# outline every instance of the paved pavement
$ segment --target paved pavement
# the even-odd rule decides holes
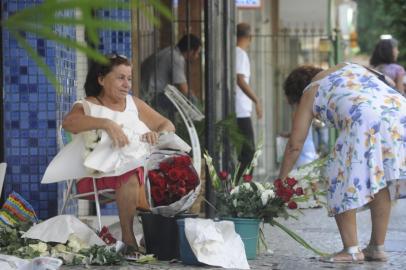
[[[283,270],[288,269],[314,270],[318,269],[365,270],[380,269],[387,270],[406,270],[406,200],[401,200],[394,204],[392,211],[392,216],[387,237],[386,247],[389,257],[389,261],[385,263],[373,262],[366,262],[362,264],[332,264],[319,262],[313,253],[303,248],[278,228],[267,226],[265,228],[265,234],[269,246],[273,251],[272,255],[265,254],[258,256],[256,260],[249,261],[251,268],[260,270],[265,269]],[[297,221],[292,219],[281,222],[294,230],[316,247],[323,251],[330,252],[338,251],[341,247],[341,241],[333,218],[328,217],[325,209],[305,209]],[[185,266],[180,263],[159,262],[155,264],[143,265],[92,267],[92,269],[111,269],[128,270],[139,269],[143,270],[152,269],[189,269],[193,270],[212,269],[220,269],[212,267],[197,267]],[[359,239],[362,247],[368,242],[370,234],[370,220],[369,211],[365,211],[358,214],[358,225]],[[74,270],[83,269],[82,267],[63,267],[64,270]]]

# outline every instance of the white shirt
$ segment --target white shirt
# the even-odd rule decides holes
[[[236,87],[235,100],[235,110],[237,118],[242,118],[251,117],[252,107],[252,101],[242,90],[237,83]],[[243,75],[246,83],[249,84],[250,74],[250,64],[249,59],[247,54],[244,50],[239,47],[236,47],[236,71],[237,75]]]

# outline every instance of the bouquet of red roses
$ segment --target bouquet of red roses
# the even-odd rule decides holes
[[[164,160],[159,164],[159,169],[151,170],[148,172],[148,176],[151,186],[151,196],[155,206],[167,205],[177,201],[191,191],[195,189],[198,184],[198,177],[192,165],[191,158],[186,155],[181,155],[179,156],[171,157]]]
[[[197,172],[193,166],[191,158],[183,152],[167,150],[161,150],[151,154],[147,167],[147,184],[149,200],[151,207],[151,211],[156,214],[160,214],[164,216],[173,216],[190,208],[196,199],[200,191],[200,181]]]

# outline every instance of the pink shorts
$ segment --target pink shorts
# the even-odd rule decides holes
[[[115,190],[121,187],[121,185],[127,182],[131,176],[135,174],[138,176],[140,185],[142,185],[144,181],[144,171],[143,167],[139,167],[135,169],[118,176],[114,176],[104,177],[96,179],[96,186],[98,190],[111,189]],[[77,193],[79,194],[83,193],[92,192],[93,188],[92,177],[83,178],[76,182]],[[94,200],[94,196],[92,195],[85,198],[89,200]]]

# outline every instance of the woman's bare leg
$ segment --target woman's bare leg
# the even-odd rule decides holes
[[[339,214],[335,216],[335,219],[340,233],[344,248],[347,248],[353,246],[357,246],[358,244],[357,232],[356,215],[356,209],[352,209]]]
[[[122,232],[122,240],[125,244],[130,246],[137,247],[137,243],[135,237],[133,229],[133,222],[136,214],[137,202],[137,196],[139,187],[138,176],[133,174],[127,182],[122,184],[116,191],[116,202],[118,207],[120,223]]]
[[[377,193],[374,198],[369,204],[371,211],[372,228],[370,241],[369,245],[384,245],[386,235],[390,216],[391,206],[390,196],[388,188],[384,188]]]

